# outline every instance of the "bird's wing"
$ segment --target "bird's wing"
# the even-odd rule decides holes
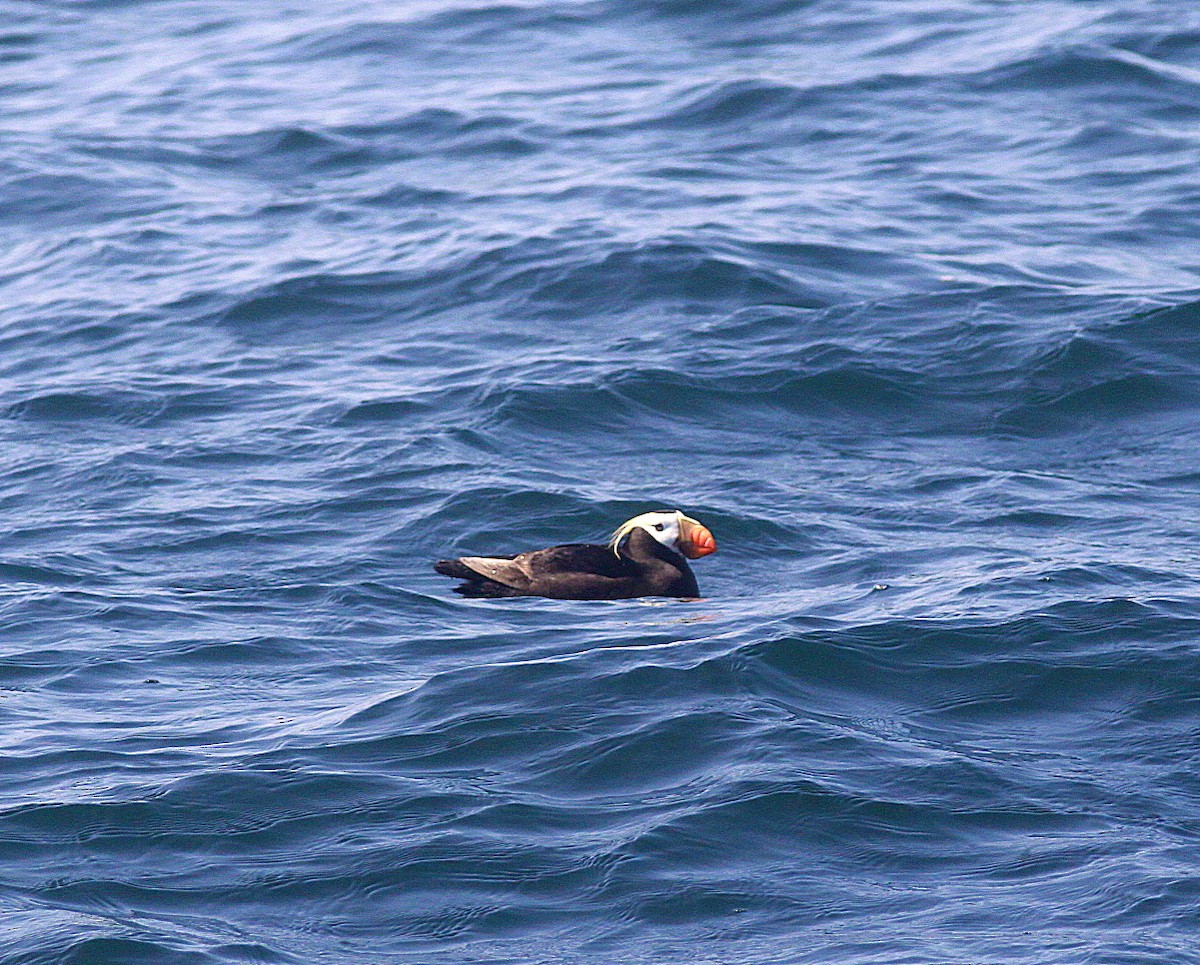
[[[515,559],[527,561],[531,574],[541,576],[571,573],[586,574],[616,579],[630,577],[635,570],[630,562],[614,553],[611,547],[593,544],[565,544],[520,555]]]
[[[631,577],[632,566],[628,561],[617,556],[609,547],[591,544],[567,544],[519,554],[513,557],[461,557],[458,561],[482,577],[522,591],[533,590],[556,582],[565,577],[578,576],[620,579]]]
[[[494,557],[481,557],[463,556],[458,561],[474,572],[485,578],[519,590],[527,590],[534,579],[529,569],[527,560],[519,556],[514,558]]]

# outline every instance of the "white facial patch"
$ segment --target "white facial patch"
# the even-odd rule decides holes
[[[661,544],[669,547],[678,552],[681,535],[680,521],[683,515],[677,511],[657,511],[644,513],[629,520],[621,526],[613,536],[611,544],[615,550],[620,543],[634,529],[639,527],[645,530]]]
[[[675,513],[645,513],[646,520],[640,524],[661,544],[674,548],[678,547],[680,535],[679,521]]]

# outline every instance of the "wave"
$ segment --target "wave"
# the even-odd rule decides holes
[[[516,378],[493,384],[477,397],[487,418],[530,431],[564,429],[571,425],[636,427],[648,417],[704,423],[748,420],[750,424],[777,424],[785,416],[828,419],[865,417],[912,431],[959,431],[993,425],[995,432],[1043,435],[1104,426],[1157,413],[1183,418],[1196,407],[1198,362],[1193,327],[1194,305],[1136,315],[1120,322],[1013,343],[1004,326],[910,334],[906,343],[873,344],[868,332],[871,309],[859,311],[853,336],[837,334],[841,311],[789,315],[785,309],[741,316],[735,328],[713,327],[702,349],[693,350],[687,341],[668,351],[669,366],[649,368],[632,353],[623,353],[622,364],[592,363],[590,377]],[[952,360],[936,349],[935,339],[957,341],[959,356]],[[1006,353],[1014,359],[1012,367],[995,365]]]
[[[631,12],[652,15],[666,19],[687,21],[692,19],[713,20],[732,23],[741,23],[747,20],[772,20],[810,11],[815,5],[813,0],[754,0],[739,4],[735,10],[719,0],[635,0],[621,7],[623,13]]]
[[[320,25],[295,30],[273,45],[274,56],[285,62],[293,59],[320,61],[332,59],[385,58],[392,64],[397,57],[463,56],[463,50],[510,52],[514,46],[530,45],[557,32],[569,33],[589,19],[588,5],[565,3],[523,3],[483,2],[456,6],[449,9],[414,7],[414,15],[373,19],[340,19],[331,26]]]
[[[1000,413],[1000,423],[1006,428],[1029,432],[1075,431],[1082,425],[1106,424],[1159,413],[1182,415],[1194,411],[1200,399],[1200,349],[1197,304],[1191,304],[1139,314],[1125,320],[1072,334],[1028,361],[1028,374],[1020,382],[1021,399]]]
[[[253,339],[298,338],[308,332],[326,339],[332,324],[341,323],[340,338],[353,336],[348,326],[366,326],[400,317],[412,321],[464,307],[499,309],[504,329],[521,338],[515,318],[557,321],[571,317],[594,325],[596,320],[652,306],[733,306],[748,302],[814,306],[827,304],[815,285],[806,284],[803,274],[756,262],[749,254],[719,253],[704,246],[671,241],[621,246],[597,256],[597,246],[566,237],[522,237],[481,250],[449,253],[409,268],[380,271],[303,272],[247,292],[221,310],[215,321]],[[833,253],[814,246],[811,251],[823,271]]]
[[[78,937],[78,931],[102,930],[95,925],[64,924],[45,934],[36,948],[16,949],[0,958],[2,965],[52,965],[59,962],[97,962],[160,963],[164,965],[214,965],[242,960],[231,953],[246,952],[251,955],[243,961],[265,965],[292,961],[276,955],[264,946],[249,944],[240,947],[233,945],[226,947],[219,956],[180,947],[178,942],[170,940],[166,935],[157,940],[140,937]],[[146,929],[128,929],[136,935]]]
[[[1034,91],[1040,94],[1071,87],[1093,86],[1128,97],[1136,95],[1157,100],[1177,102],[1181,100],[1200,107],[1200,73],[1115,47],[1078,47],[1040,51],[1038,55],[993,68],[978,76],[975,81],[979,88]]]
[[[222,390],[196,384],[184,386],[167,384],[147,385],[135,390],[113,386],[84,391],[51,392],[31,395],[9,405],[3,414],[8,418],[41,423],[94,423],[115,425],[146,426],[177,420],[194,419],[229,413],[237,402]]]

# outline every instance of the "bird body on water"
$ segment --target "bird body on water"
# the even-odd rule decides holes
[[[454,590],[467,597],[488,598],[526,596],[586,600],[625,599],[649,596],[688,598],[699,596],[697,581],[687,561],[715,552],[716,544],[711,532],[697,521],[677,511],[643,513],[621,525],[608,544],[566,544],[509,556],[467,556],[435,563],[436,572],[466,581]]]

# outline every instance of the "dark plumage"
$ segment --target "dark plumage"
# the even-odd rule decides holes
[[[685,555],[695,558],[716,551],[715,542],[707,528],[678,512],[644,514],[623,525],[610,545],[567,544],[510,556],[468,557],[440,561],[434,565],[437,572],[466,582],[454,589],[466,597],[481,598],[528,596],[582,600],[613,600],[647,596],[698,597],[697,583]]]

